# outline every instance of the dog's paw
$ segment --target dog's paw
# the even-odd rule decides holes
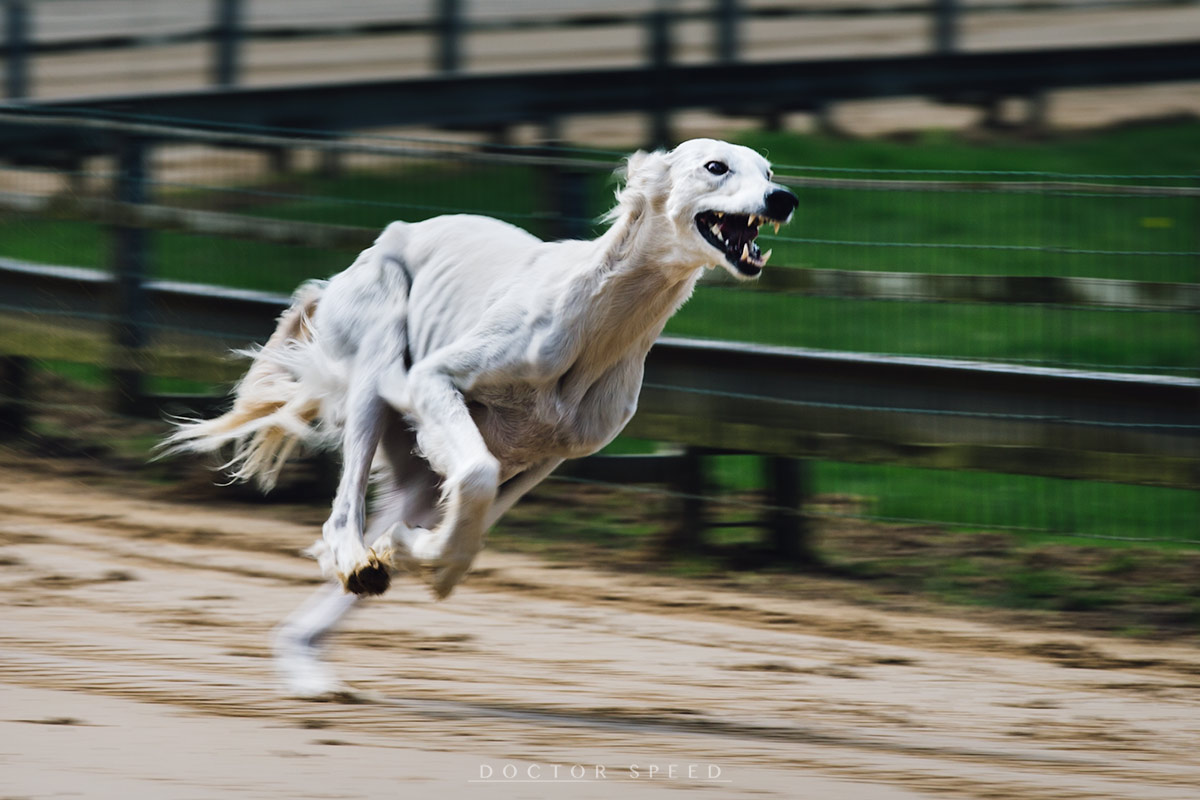
[[[460,557],[449,559],[444,561],[424,576],[436,600],[442,600],[448,597],[457,585],[463,581],[474,559],[470,557]]]
[[[381,553],[388,542],[392,546],[387,552],[392,566],[406,571],[428,585],[437,600],[445,599],[462,580],[473,562],[473,557],[456,551],[448,554],[445,531],[412,528],[402,524],[396,526],[387,534],[376,540],[374,550]]]
[[[438,569],[428,580],[428,584],[435,600],[445,600],[453,591],[462,580],[462,573],[456,574],[449,570],[445,569]]]
[[[339,575],[345,590],[361,596],[381,595],[390,587],[390,573],[386,564],[373,551],[369,551],[368,562],[353,572],[347,575]]]
[[[323,539],[318,539],[314,544],[301,552],[305,555],[316,560],[322,576],[329,578],[335,577],[337,573],[336,567],[332,550]]]
[[[351,689],[336,678],[330,667],[321,660],[319,650],[307,640],[294,634],[290,629],[285,626],[276,631],[272,643],[275,670],[282,683],[283,694],[290,698],[319,701],[334,700],[354,693]]]
[[[399,523],[387,533],[378,537],[372,546],[373,550],[395,569],[401,569],[415,577],[422,578],[424,570],[424,560],[413,553],[415,548],[417,552],[425,553],[427,548],[417,543],[427,541],[431,533],[423,528],[411,528]]]
[[[414,562],[418,564],[438,561],[442,556],[445,545],[445,534],[423,528],[397,524],[389,534],[396,552],[392,557]]]

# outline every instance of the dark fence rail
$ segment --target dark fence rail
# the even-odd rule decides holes
[[[10,23],[7,39],[0,45],[0,56],[11,59],[43,55],[156,47],[206,42],[214,44],[214,77],[228,72],[218,66],[223,58],[237,64],[238,56],[228,54],[248,42],[421,34],[456,40],[474,33],[563,30],[650,25],[653,11],[623,11],[550,12],[531,16],[478,17],[463,13],[462,3],[438,0],[430,17],[350,22],[323,22],[316,24],[255,24],[244,21],[243,0],[212,0],[211,24],[166,33],[144,34],[111,34],[52,39],[34,36],[28,23],[37,0],[4,0]],[[1006,0],[965,3],[960,0],[935,0],[854,5],[846,4],[746,3],[741,0],[715,0],[708,9],[679,9],[669,12],[672,23],[705,23],[715,27],[718,57],[737,58],[737,28],[741,22],[793,19],[846,19],[883,16],[926,16],[934,20],[933,49],[937,50],[964,15],[996,13],[1037,13],[1136,10],[1194,5],[1198,0]],[[461,53],[463,45],[459,41],[441,48]]]
[[[233,127],[260,132],[337,132],[406,125],[492,129],[518,123],[548,123],[565,116],[625,112],[664,114],[674,110],[713,108],[715,98],[735,98],[740,112],[765,114],[823,108],[836,101],[899,96],[951,96],[987,103],[1006,97],[1030,96],[1055,88],[1107,86],[1200,79],[1200,41],[1162,45],[1138,45],[706,65],[660,64],[649,78],[642,68],[481,75],[451,75],[427,78],[259,88],[238,87],[50,102],[0,104],[8,119],[0,121],[0,150],[10,160],[59,162],[113,149],[113,137],[79,121],[98,117],[186,122],[202,131]],[[59,115],[59,122],[20,120],[17,116]],[[138,134],[148,143],[166,135]]]
[[[238,84],[247,43],[408,35],[432,36],[436,41],[432,70],[450,74],[465,68],[465,39],[473,34],[531,31],[562,31],[620,27],[644,28],[647,43],[646,66],[653,67],[657,57],[670,50],[660,45],[672,39],[671,30],[675,25],[700,23],[713,26],[713,62],[736,62],[742,56],[742,25],[749,22],[795,19],[848,19],[885,16],[927,16],[930,20],[930,51],[941,55],[955,51],[962,17],[974,14],[1139,10],[1194,5],[1198,0],[995,0],[970,3],[953,0],[867,4],[800,5],[793,3],[750,4],[739,0],[713,0],[710,7],[671,10],[651,8],[643,11],[594,11],[484,17],[468,14],[459,0],[437,0],[428,17],[340,23],[327,21],[315,25],[247,22],[243,0],[211,0],[210,24],[151,34],[110,34],[54,39],[36,36],[35,0],[4,0],[6,35],[0,43],[0,55],[7,63],[6,93],[12,100],[29,95],[31,61],[39,56],[111,51],[203,43],[211,46],[210,81],[215,86],[232,86]]]

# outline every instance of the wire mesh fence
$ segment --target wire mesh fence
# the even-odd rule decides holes
[[[706,279],[667,330],[671,334],[802,348],[1151,376],[1187,382],[1197,379],[1200,182],[1193,174],[1117,174],[1080,171],[847,168],[784,161],[775,171],[800,196],[800,210],[791,226],[761,238],[775,253],[762,289]],[[108,156],[95,156],[70,169],[0,169],[0,258],[8,263],[111,270],[117,230],[144,230],[144,279],[286,294],[303,280],[330,275],[346,266],[388,221],[463,212],[498,217],[547,238],[593,235],[612,199],[621,154],[607,150],[482,145],[469,139],[432,141],[387,137],[296,137],[283,130],[181,131],[156,143],[146,165],[142,203],[120,201],[121,165]],[[815,459],[810,463],[808,508],[786,513],[1016,530],[1042,535],[1194,546],[1200,501],[1192,488],[1116,484],[997,472],[933,470],[901,464],[850,463]],[[48,353],[37,364],[66,379],[103,379],[111,356],[68,338],[55,353],[45,342],[73,328],[92,336],[125,322],[113,309],[86,313],[68,306],[36,315],[12,297],[0,300],[5,352],[27,352],[32,338]],[[700,494],[710,501],[767,513],[780,510],[753,494],[760,484],[752,455],[715,459]],[[202,338],[212,330],[147,321],[149,340],[172,343]],[[155,377],[153,389],[193,391],[218,388],[214,382],[174,375]],[[93,121],[108,131],[171,127],[162,120]],[[622,487],[673,501],[687,497],[677,487]],[[32,414],[50,416],[71,403],[33,401]],[[613,452],[653,450],[655,443],[621,439]],[[724,389],[754,395],[754,386]]]

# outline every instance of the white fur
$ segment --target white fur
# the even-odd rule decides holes
[[[771,182],[768,162],[750,149],[714,140],[692,140],[671,151],[631,155],[608,231],[594,241],[544,242],[521,229],[490,218],[460,215],[390,225],[352,265],[326,283],[305,284],[237,389],[234,408],[220,419],[183,424],[166,443],[176,450],[212,451],[232,442],[236,452],[229,463],[235,477],[272,485],[281,465],[297,443],[336,443],[345,464],[330,516],[313,552],[342,586],[363,591],[361,581],[392,565],[426,576],[437,596],[445,597],[467,572],[493,522],[565,459],[591,454],[612,440],[635,412],[646,353],[671,316],[690,295],[703,267],[721,263],[736,277],[743,278],[697,231],[694,216],[702,210],[763,215],[766,195],[781,188]],[[316,695],[337,686],[317,659],[317,643],[354,604],[352,596],[327,589],[279,628],[277,643],[278,662],[294,693]],[[371,525],[365,530],[365,498],[373,462],[379,487]],[[704,167],[713,160],[728,164],[729,173],[717,177]]]

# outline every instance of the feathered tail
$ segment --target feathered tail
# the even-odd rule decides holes
[[[315,424],[328,393],[321,381],[305,376],[306,364],[312,365],[311,352],[315,346],[312,316],[326,285],[323,280],[302,284],[293,297],[291,306],[281,315],[274,333],[263,347],[243,352],[254,360],[234,391],[235,400],[230,411],[212,420],[184,420],[177,423],[177,429],[161,443],[164,453],[195,452],[214,452],[232,443],[233,455],[223,467],[235,481],[255,480],[265,492],[274,487],[281,467],[299,444],[317,436]]]

